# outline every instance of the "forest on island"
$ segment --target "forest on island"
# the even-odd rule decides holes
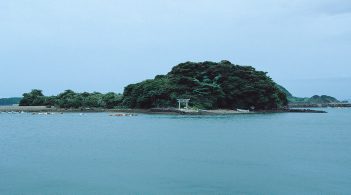
[[[166,75],[159,75],[154,78],[126,86],[123,94],[119,94],[111,92],[106,94],[96,92],[92,93],[77,93],[71,90],[67,90],[56,96],[44,96],[41,90],[33,90],[29,93],[25,93],[20,103],[21,106],[53,106],[61,108],[84,108],[88,107],[105,108],[140,108],[144,109],[153,108],[165,108],[176,107],[177,103],[177,99],[182,98],[190,99],[190,107],[200,109],[253,109],[260,110],[281,108],[286,106],[288,102],[286,95],[270,77],[265,72],[256,70],[250,66],[245,66],[235,65],[228,61],[222,61],[218,63],[212,62],[202,62],[198,63],[190,62],[182,63],[176,66]]]
[[[258,71],[254,68],[250,66],[243,66],[235,65],[228,61],[222,61],[218,63],[212,62],[203,62],[199,63],[189,62],[183,63],[176,66],[166,75],[159,75],[152,79],[135,84],[128,85],[125,89],[123,95],[123,104],[130,108],[175,107],[178,98],[182,98],[191,99],[190,106],[202,109],[233,109],[238,108],[245,109],[254,108],[259,110],[280,108],[286,106],[288,102],[285,94],[278,88],[276,83],[268,76],[266,72]]]
[[[63,92],[56,96],[44,96],[41,90],[35,89],[28,93],[24,93],[21,101],[20,102],[20,106],[53,106],[61,108],[108,108],[108,109],[116,107],[120,105],[122,100],[122,94],[117,94],[112,92],[104,94],[97,92],[90,93],[86,92],[82,93],[77,93],[71,90],[67,90]]]

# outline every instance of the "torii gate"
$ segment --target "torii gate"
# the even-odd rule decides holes
[[[190,100],[191,99],[177,99],[179,107],[178,105],[178,108],[181,109],[181,104],[184,103],[185,103],[186,107],[184,108],[188,109],[188,104]]]

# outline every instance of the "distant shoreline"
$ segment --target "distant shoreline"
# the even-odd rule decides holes
[[[92,108],[68,109],[57,108],[53,107],[37,106],[0,106],[0,112],[28,112],[32,113],[41,112],[67,113],[94,113],[98,112],[115,113],[123,113],[146,114],[150,114],[185,115],[224,115],[245,114],[249,114],[272,113],[327,113],[324,111],[319,110],[303,109],[288,109],[270,110],[254,111],[250,111],[244,112],[246,111],[224,110],[219,109],[217,110],[192,110],[168,108],[168,109],[159,108],[149,109],[114,109]]]
[[[329,107],[333,108],[342,107],[348,108],[346,107],[351,107],[351,103],[319,103],[321,104],[313,103],[289,103],[289,107],[292,108],[324,108]]]

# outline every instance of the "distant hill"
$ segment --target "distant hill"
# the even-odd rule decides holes
[[[0,98],[0,106],[4,106],[9,105],[19,104],[19,102],[20,102],[22,98],[18,97],[15,97],[11,98]]]
[[[309,100],[310,103],[314,103],[318,104],[325,103],[339,103],[340,101],[335,98],[330,96],[324,95],[320,96],[316,95],[314,96],[312,96]]]
[[[319,96],[320,95],[315,95],[309,98],[307,97],[304,98],[298,97],[293,96],[287,89],[282,86],[278,85],[277,87],[283,92],[286,94],[287,98],[289,103],[296,103],[313,104],[321,104],[336,103],[340,103],[340,101],[333,97],[325,95]]]

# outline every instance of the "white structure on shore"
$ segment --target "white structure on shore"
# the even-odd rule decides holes
[[[185,108],[188,109],[188,104],[190,100],[191,99],[177,99],[178,103],[178,107],[180,111],[181,107],[181,104],[185,104]]]

